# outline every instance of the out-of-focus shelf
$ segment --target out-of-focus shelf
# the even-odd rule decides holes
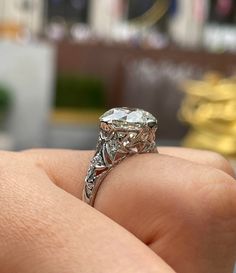
[[[98,123],[99,118],[104,112],[104,110],[75,110],[67,109],[61,108],[63,109],[56,109],[52,111],[51,116],[51,122],[55,124],[79,124],[90,125],[94,124],[97,125]]]
[[[62,74],[75,73],[86,75],[93,75],[103,80],[107,93],[107,100],[110,108],[118,105],[122,105],[122,90],[123,78],[122,65],[129,59],[141,59],[146,58],[154,60],[156,62],[163,61],[189,65],[196,67],[205,71],[211,70],[215,70],[226,74],[230,74],[234,72],[236,65],[236,54],[230,53],[210,53],[202,49],[196,50],[182,49],[171,46],[163,49],[150,49],[138,48],[120,44],[91,43],[91,42],[78,43],[67,41],[63,41],[55,44],[57,48],[58,56],[57,64],[58,66],[58,72]]]
[[[55,109],[51,112],[50,123],[50,127],[48,137],[48,141],[47,146],[51,148],[90,149],[94,149],[97,141],[98,132],[99,118],[105,110],[75,110],[63,108],[59,109]]]

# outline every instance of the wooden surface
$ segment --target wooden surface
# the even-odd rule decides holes
[[[128,105],[124,95],[126,91],[127,75],[126,65],[135,60],[152,59],[155,63],[164,62],[168,62],[183,66],[185,63],[188,67],[203,71],[216,70],[226,74],[231,74],[235,70],[236,62],[236,55],[227,53],[221,54],[215,54],[202,51],[193,51],[174,48],[168,48],[159,50],[135,48],[123,45],[91,44],[93,43],[82,44],[67,42],[62,42],[58,44],[58,73],[76,73],[86,75],[95,76],[102,80],[104,83],[107,94],[107,108]],[[173,93],[172,109],[167,110],[158,107],[157,111],[162,125],[160,128],[160,137],[163,139],[176,139],[180,140],[185,133],[187,129],[178,121],[176,113],[171,110],[176,109],[176,104],[179,108],[179,101]],[[167,91],[158,93],[160,98],[164,106],[167,99]],[[134,95],[132,105],[138,105],[138,99]],[[143,88],[140,92],[147,92]],[[145,110],[151,111],[150,108]],[[147,83],[147,89],[149,88]]]
[[[97,76],[104,81],[106,87],[108,98],[108,107],[121,104],[119,93],[121,89],[122,83],[121,71],[123,62],[130,58],[150,58],[156,61],[170,61],[183,64],[184,63],[193,65],[205,69],[216,70],[230,75],[235,69],[236,65],[236,55],[228,53],[218,54],[209,53],[204,51],[193,51],[174,48],[168,48],[159,50],[153,49],[145,49],[135,48],[123,45],[92,44],[92,43],[81,44],[69,42],[62,42],[57,44],[58,52],[58,73],[78,73]]]

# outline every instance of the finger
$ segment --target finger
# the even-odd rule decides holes
[[[228,183],[233,184],[234,180],[224,173],[213,168],[185,160],[163,155],[153,154],[132,156],[120,164],[105,178],[97,196],[95,204],[96,208],[125,227],[144,242],[149,243],[163,237],[165,238],[165,234],[174,231],[167,240],[176,238],[174,249],[180,249],[178,245],[183,243],[184,255],[190,254],[192,244],[187,244],[194,236],[191,232],[194,225],[198,226],[204,218],[198,216],[207,209],[206,203],[213,197],[221,211],[226,211],[225,201],[228,194],[222,193],[215,198],[215,194],[214,187],[220,184]],[[33,152],[23,153],[24,157],[28,155],[31,162],[33,157],[37,158],[37,165],[43,166],[51,157],[55,158],[54,151],[50,151],[47,156],[47,160],[43,160],[47,153],[44,151],[43,155],[40,160],[37,152]],[[178,229],[190,231],[180,240],[178,236]],[[74,154],[67,155],[67,159],[75,160],[75,153],[78,156],[83,154],[76,152],[69,152]],[[55,174],[50,172],[55,166],[50,169],[46,163],[50,177],[56,176],[59,164],[55,170]],[[63,158],[63,151],[58,151],[56,158]],[[88,163],[91,153],[85,153]],[[68,174],[72,175],[70,167]],[[83,167],[85,173],[88,168]],[[64,185],[67,178],[64,176]],[[83,157],[80,162],[85,162]],[[174,222],[177,226],[173,225]]]
[[[125,217],[122,217],[124,211],[120,209],[122,202],[127,203],[127,208],[131,205],[135,206],[135,200],[139,200],[136,195],[136,188],[143,197],[148,199],[149,194],[153,194],[157,193],[161,196],[172,196],[174,192],[175,194],[184,192],[188,196],[192,196],[195,190],[204,185],[208,181],[217,182],[222,176],[222,172],[208,166],[193,163],[193,162],[164,155],[150,154],[146,155],[140,155],[129,158],[116,167],[108,176],[102,184],[96,199],[96,206],[98,209],[128,228],[127,223],[129,223],[129,217],[128,209],[126,210]],[[31,161],[33,158],[48,174],[54,182],[61,188],[79,198],[81,198],[85,175],[93,152],[88,152],[57,150],[44,150],[39,151],[35,150],[26,152]],[[145,181],[153,181],[149,183],[156,188],[150,187],[152,193],[146,191],[148,188]],[[142,220],[142,215],[139,211],[136,223]],[[222,179],[222,184],[226,180],[230,180],[225,173],[226,179]],[[190,192],[185,192],[186,187]],[[181,200],[185,197],[181,195]],[[134,200],[131,198],[133,193]],[[131,206],[130,213],[133,210]],[[144,241],[148,238],[142,238]],[[140,188],[144,189],[140,192]]]
[[[41,168],[45,170],[48,175],[55,184],[69,193],[75,196],[80,199],[82,199],[82,193],[84,184],[84,180],[89,166],[89,163],[94,153],[93,151],[83,151],[61,150],[40,149],[38,150],[26,150],[21,153],[24,157],[28,157],[28,161],[34,161],[36,165],[40,166]]]
[[[212,272],[201,270],[205,264],[201,262],[207,259],[209,267],[214,262],[216,267],[220,268],[221,257],[228,257],[230,266],[235,257],[235,226],[236,204],[235,200],[236,186],[235,181],[232,177],[217,169],[188,161],[164,155],[147,154],[131,157],[122,162],[110,172],[103,182],[98,192],[95,202],[95,208],[123,226],[148,245],[174,268],[178,272]],[[188,257],[188,264],[178,264],[184,257]],[[211,251],[206,252],[205,245],[215,250],[210,256]],[[231,233],[231,237],[225,238],[227,233]],[[230,248],[221,247],[228,244]],[[196,248],[198,254],[196,259]]]
[[[135,233],[136,236],[146,242],[150,239],[143,238],[141,234],[152,234],[148,230],[149,226],[139,226],[138,223],[144,222],[152,216],[153,210],[146,211],[147,205],[150,209],[159,207],[157,211],[166,213],[171,208],[175,214],[177,204],[183,207],[188,204],[199,210],[203,209],[205,202],[207,203],[208,195],[202,201],[204,194],[199,193],[213,189],[219,185],[235,184],[235,180],[227,174],[214,168],[182,159],[166,155],[145,154],[143,155],[133,156],[122,162],[112,170],[104,180],[98,192],[95,202],[95,207],[128,229]],[[161,219],[163,215],[155,215],[153,216]],[[219,205],[223,204],[223,196]],[[125,206],[125,211],[119,209]]]
[[[28,156],[30,160],[34,160],[36,164],[41,166],[47,173],[50,176],[51,180],[61,188],[75,196],[80,199],[82,198],[82,194],[84,183],[84,181],[89,164],[90,161],[95,151],[83,151],[61,150],[55,150],[41,149],[39,150],[31,150],[23,151],[24,156]],[[232,176],[232,169],[226,160],[221,156],[211,152],[194,150],[192,149],[160,147],[159,149],[160,153],[173,157],[180,158],[194,162],[204,165],[213,167],[220,170],[224,171]]]
[[[161,154],[163,154],[185,159],[194,162],[201,164],[207,165],[221,170],[225,172],[233,177],[235,177],[235,173],[229,161],[219,154],[211,151],[192,149],[188,148],[170,147],[160,147],[158,149]]]
[[[47,181],[48,177],[42,170],[24,162],[13,156],[11,164],[0,165],[5,168],[1,175],[1,194],[0,203],[1,209],[0,220],[0,267],[2,273],[10,273],[14,272],[23,273],[39,272],[50,273],[59,272],[64,273],[71,272],[81,272],[85,273],[96,272],[125,272],[130,273],[143,272],[152,273],[156,272],[165,273],[175,273],[172,269],[136,238],[111,220]]]

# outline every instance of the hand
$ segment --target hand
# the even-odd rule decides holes
[[[0,213],[0,247],[4,250],[0,255],[1,272],[100,272],[166,272],[170,273],[175,272],[136,239],[113,222],[65,192],[81,198],[84,178],[92,152],[50,151],[29,151],[22,153],[1,153],[2,177],[0,207],[4,209]],[[236,235],[235,212],[235,180],[229,176],[233,173],[226,161],[212,153],[201,153],[190,150],[169,149],[163,148],[160,152],[173,155],[140,155],[127,159],[113,170],[104,181],[96,199],[95,207],[130,231],[162,257],[178,272],[230,272],[235,256],[235,239]],[[197,162],[192,164],[190,160],[178,159],[175,155]]]
[[[134,156],[124,161],[110,172],[99,190],[94,207],[121,225],[146,244],[178,272],[183,273],[189,273],[232,272],[233,265],[236,258],[236,185],[233,176],[233,170],[225,159],[217,154],[186,149],[170,148],[159,148],[160,154],[151,154]],[[55,178],[60,187],[80,198],[88,163],[94,152],[80,152],[75,157],[72,164],[63,166],[63,174],[58,172]],[[46,157],[41,152],[43,161]],[[39,159],[37,151],[34,156]],[[56,163],[55,167],[51,167],[56,173]],[[65,179],[70,176],[70,181]]]
[[[58,187],[63,182],[69,193],[79,194],[77,181],[82,179],[83,174],[79,172],[79,166],[85,166],[88,162],[84,162],[83,153],[67,151],[39,151],[35,152],[14,153],[1,152],[0,159],[0,273],[101,273],[121,272],[130,273],[153,273],[157,272],[164,273],[175,273],[170,267],[130,233],[97,211]]]

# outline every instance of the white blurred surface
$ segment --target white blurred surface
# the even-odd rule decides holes
[[[36,34],[41,32],[43,25],[44,5],[44,1],[40,0],[23,1],[1,0],[0,1],[0,21],[3,22],[13,22],[19,25],[21,25],[28,29],[32,33]]]
[[[95,149],[98,137],[98,128],[96,125],[70,124],[58,124],[54,123],[56,124],[51,124],[48,141],[47,146],[51,148],[60,148],[75,149],[79,149],[88,150]]]
[[[4,132],[0,132],[0,150],[6,150],[10,151],[14,149],[15,143],[14,145],[14,140],[11,135]]]
[[[8,124],[8,132],[14,140],[16,149],[21,149],[35,147],[45,146],[48,132],[48,123],[51,107],[54,78],[55,53],[53,47],[47,44],[22,45],[9,42],[0,41],[0,83],[7,86],[11,92],[12,100],[12,104]]]

